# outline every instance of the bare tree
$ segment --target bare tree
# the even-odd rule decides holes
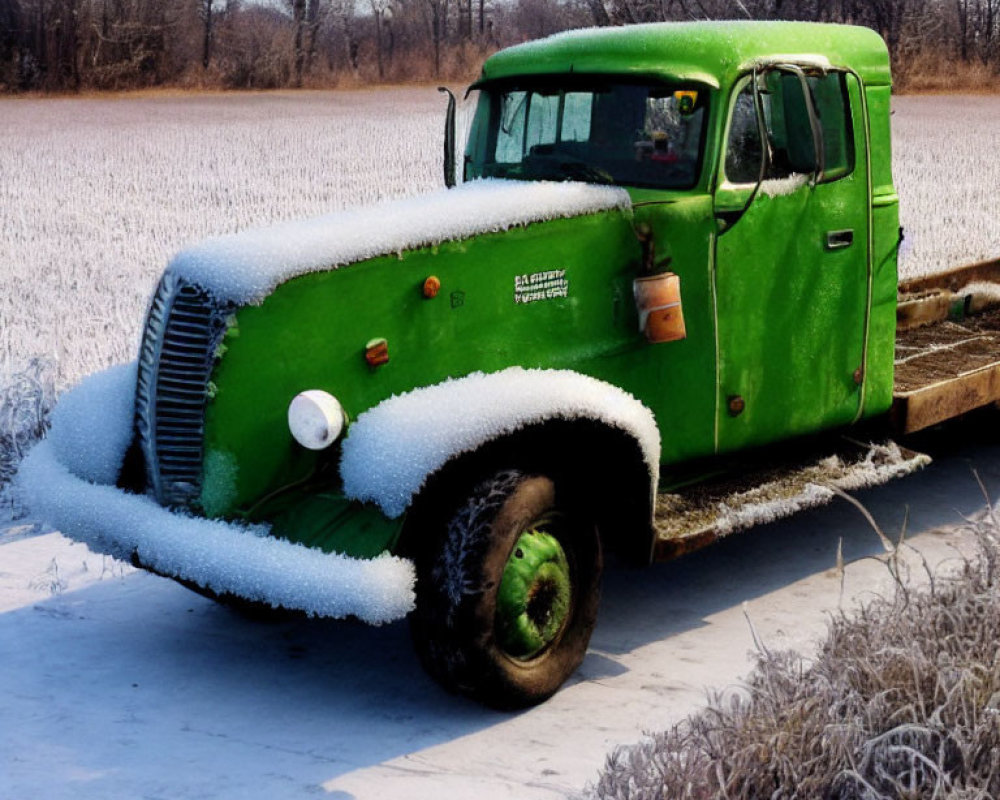
[[[438,78],[440,74],[442,43],[446,35],[446,27],[448,0],[422,0],[425,9],[425,13],[429,13],[428,22],[433,49],[434,77]]]
[[[128,87],[176,82],[191,67],[214,68],[212,76],[231,86],[298,86],[319,72],[318,47],[327,54],[321,65],[332,75],[347,68],[360,75],[366,65],[381,80],[392,74],[394,48],[404,53],[415,74],[439,77],[449,68],[457,78],[471,72],[469,43],[476,40],[481,51],[574,27],[672,20],[735,18],[816,20],[866,25],[878,31],[887,42],[897,77],[905,82],[923,54],[932,55],[923,62],[933,68],[946,56],[1000,70],[1000,0],[494,0],[366,0],[286,0],[265,2],[233,0],[0,0],[0,90]],[[983,69],[968,73],[983,79]]]
[[[306,0],[290,0],[291,4],[293,31],[293,57],[294,83],[295,87],[301,87],[305,60],[305,52],[304,45],[306,18]]]
[[[385,74],[385,64],[384,31],[387,14],[391,16],[392,0],[369,0],[372,10],[375,22],[376,36],[376,51],[378,74],[380,80],[384,78]]]
[[[979,53],[982,63],[987,64],[994,60],[997,55],[998,25],[998,13],[1000,13],[1000,0],[977,0],[977,30],[979,42]]]
[[[211,60],[213,36],[214,13],[214,6],[215,0],[199,0],[199,14],[202,20],[203,30],[202,65],[204,69],[208,68]]]

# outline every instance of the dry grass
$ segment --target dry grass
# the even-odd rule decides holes
[[[1000,522],[991,510],[972,525],[979,555],[965,559],[958,573],[943,578],[930,575],[924,588],[913,589],[900,567],[901,543],[886,556],[885,563],[896,579],[895,595],[875,600],[852,615],[842,613],[830,621],[829,635],[813,662],[794,652],[772,652],[758,643],[757,665],[740,692],[712,695],[706,709],[634,746],[617,749],[588,795],[609,800],[763,798],[822,798],[829,800],[947,798],[951,800],[1000,797],[1000,612]]]
[[[984,64],[981,59],[973,57],[964,62],[946,49],[920,51],[908,57],[905,64],[896,70],[894,77],[895,91],[902,93],[983,93],[994,94],[1000,91],[1000,68],[995,64]]]

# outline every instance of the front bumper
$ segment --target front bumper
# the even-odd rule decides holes
[[[123,491],[113,485],[131,437],[136,369],[134,364],[112,368],[89,377],[63,396],[53,415],[51,432],[25,458],[17,477],[20,494],[30,513],[97,552],[140,563],[155,572],[177,578],[219,594],[226,594],[323,617],[356,617],[373,625],[402,618],[413,608],[415,572],[411,561],[387,554],[368,560],[327,553],[268,535],[267,525],[245,526],[167,510],[148,497]]]

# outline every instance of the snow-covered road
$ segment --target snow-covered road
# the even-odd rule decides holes
[[[634,742],[646,730],[663,727],[702,704],[706,690],[729,688],[749,667],[753,642],[742,604],[768,647],[809,647],[822,633],[827,612],[837,607],[841,583],[834,569],[838,537],[843,536],[845,559],[880,553],[882,546],[855,509],[841,502],[737,537],[686,559],[642,571],[611,570],[606,579],[601,617],[583,668],[570,685],[543,706],[514,716],[486,710],[441,691],[422,671],[411,650],[406,623],[378,628],[322,621],[250,622],[168,581],[108,562],[54,533],[41,533],[22,521],[0,529],[0,799],[71,798],[357,798],[558,798],[580,793],[614,745]],[[982,495],[969,469],[975,466],[991,491],[1000,497],[1000,435],[972,428],[959,432],[966,444],[941,456],[923,473],[859,495],[889,533],[897,533],[908,504],[910,537],[933,563],[954,556],[953,545],[968,542],[960,532],[935,530],[983,507]],[[887,586],[884,567],[868,561],[847,568],[847,598]]]

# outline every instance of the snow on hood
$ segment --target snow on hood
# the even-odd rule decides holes
[[[473,181],[457,188],[338,213],[210,239],[179,252],[167,269],[208,290],[221,301],[242,304],[259,303],[279,284],[293,277],[379,256],[543,221],[615,209],[630,210],[629,194],[622,188],[563,182],[522,182],[490,179]]]
[[[129,561],[135,553],[143,564],[161,573],[183,578],[219,593],[227,593],[320,616],[341,617],[352,615],[374,624],[404,617],[413,607],[415,575],[412,562],[386,554],[371,560],[354,559],[270,537],[265,526],[245,526],[170,512],[148,497],[123,492],[113,486],[131,437],[136,366],[130,363],[88,377],[59,401],[48,438],[37,445],[22,462],[17,479],[24,502],[33,514],[96,551]]]
[[[376,503],[390,519],[402,515],[428,476],[458,454],[470,452],[485,443],[535,423],[555,418],[598,420],[625,431],[638,441],[651,479],[651,490],[657,484],[660,453],[660,435],[652,412],[631,394],[603,381],[568,370],[525,369],[516,366],[493,374],[476,373],[392,397],[358,416],[342,446],[341,473],[347,497]]]

